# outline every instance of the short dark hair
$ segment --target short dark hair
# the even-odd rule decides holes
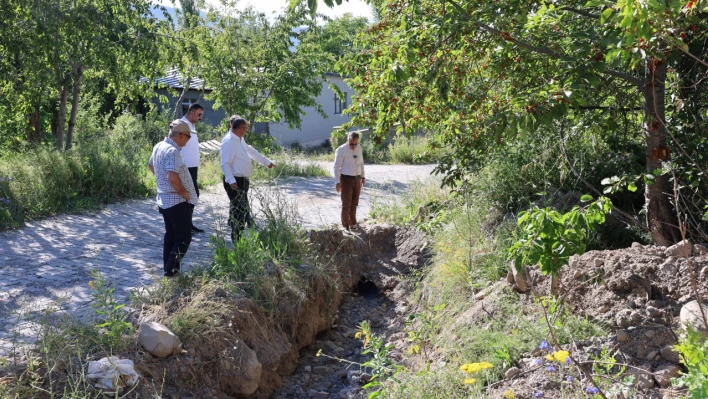
[[[247,122],[243,117],[242,117],[238,115],[234,115],[230,117],[230,125],[232,129],[237,129],[241,126],[248,123]]]
[[[349,132],[347,136],[348,136],[347,139],[350,140],[355,139],[353,138],[359,139],[360,137],[358,132],[357,132],[351,131],[353,132]]]
[[[198,110],[203,110],[203,106],[197,103],[194,103],[189,106],[187,113],[188,114],[194,111],[195,112]]]

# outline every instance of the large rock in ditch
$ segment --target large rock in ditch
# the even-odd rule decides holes
[[[682,328],[686,328],[690,327],[706,335],[708,335],[698,302],[695,300],[690,302],[689,302],[682,307],[680,311],[680,320]],[[704,314],[708,317],[708,306],[704,303],[702,306]]]
[[[257,354],[242,341],[238,341],[235,346],[226,349],[219,355],[221,367],[220,374],[220,381],[223,387],[224,392],[230,395],[237,396],[248,396],[254,393],[258,389],[262,371],[262,365],[258,359]]]
[[[664,364],[654,371],[654,377],[659,385],[663,388],[665,388],[671,385],[671,378],[679,378],[679,367],[673,364]]]
[[[181,341],[175,334],[164,325],[154,322],[146,322],[140,324],[139,331],[139,342],[149,353],[157,357],[162,358],[178,353],[181,349]]]

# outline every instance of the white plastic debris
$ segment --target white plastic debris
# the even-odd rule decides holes
[[[90,361],[88,365],[87,375],[86,376],[88,380],[94,383],[94,387],[102,389],[116,390],[126,386],[132,386],[136,384],[139,377],[134,368],[133,362],[128,359],[120,359],[117,357],[105,357],[97,361]]]

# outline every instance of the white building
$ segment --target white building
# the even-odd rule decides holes
[[[322,106],[327,118],[322,117],[313,107],[305,108],[301,117],[302,121],[300,129],[290,129],[287,123],[270,122],[268,128],[269,133],[275,138],[278,144],[285,146],[290,146],[297,143],[303,146],[314,146],[321,145],[324,141],[329,139],[334,127],[343,125],[352,118],[348,115],[343,115],[342,111],[350,105],[353,91],[344,81],[340,75],[335,73],[326,73],[326,81],[322,81],[322,91],[315,101]],[[336,96],[334,91],[329,87],[330,83],[337,86],[345,96],[343,100]]]

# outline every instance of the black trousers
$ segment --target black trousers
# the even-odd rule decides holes
[[[245,226],[253,224],[248,197],[248,192],[250,183],[248,178],[242,177],[236,177],[237,189],[232,189],[230,185],[224,179],[223,184],[230,201],[228,224],[231,228],[231,237],[233,242],[238,241]]]
[[[163,254],[164,276],[172,276],[176,272],[180,270],[182,257],[186,254],[192,238],[191,234],[192,218],[194,205],[184,202],[165,209],[159,207],[159,211],[163,216],[165,227]]]
[[[197,183],[198,171],[198,167],[189,167],[188,170],[192,179],[197,196],[198,198],[200,194],[199,189]]]

